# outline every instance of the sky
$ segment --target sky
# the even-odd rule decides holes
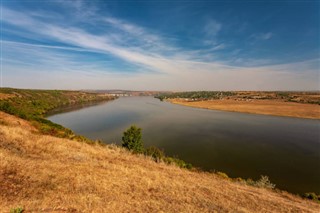
[[[108,89],[189,91],[194,90],[320,90],[319,70],[320,66],[320,1],[290,1],[282,0],[264,1],[260,0],[248,1],[222,1],[218,0],[180,1],[159,0],[142,1],[124,0],[120,1],[84,0],[1,0],[1,87],[49,89]]]

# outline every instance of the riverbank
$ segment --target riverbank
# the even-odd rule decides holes
[[[116,98],[106,94],[102,94],[79,91],[50,90],[34,90],[24,89],[4,88],[0,88],[0,110],[9,114],[14,115],[29,121],[42,133],[64,138],[75,139],[82,141],[89,141],[84,137],[76,135],[69,129],[45,119],[45,116],[49,113],[62,108],[70,108],[86,106],[103,102],[113,100]]]
[[[215,174],[190,171],[161,163],[157,163],[146,157],[132,154],[124,149],[110,145],[104,146],[82,143],[71,140],[41,134],[30,122],[5,113],[0,112],[0,192],[0,206],[1,212],[8,212],[12,209],[20,207],[27,212],[122,212],[128,211],[145,212],[234,212],[318,212],[320,205],[285,192],[279,192],[263,188],[254,187],[232,181]]]
[[[314,119],[320,119],[320,105],[314,104],[299,103],[291,102],[287,102],[279,100],[237,100],[231,99],[219,100],[213,100],[193,101],[182,99],[177,98],[173,99],[165,99],[174,104],[179,104],[185,106],[200,108],[215,110],[229,111],[236,112],[248,113],[268,115],[281,116],[301,118]]]

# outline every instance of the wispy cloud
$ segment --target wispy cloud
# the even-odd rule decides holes
[[[203,30],[203,32],[205,36],[203,39],[203,43],[208,46],[216,46],[218,42],[217,40],[217,36],[221,30],[222,28],[222,24],[219,22],[213,19],[209,19],[205,24]]]
[[[4,7],[2,22],[20,29],[20,36],[27,38],[35,36],[43,39],[43,43],[50,40],[60,45],[21,42],[6,40],[3,48],[7,55],[4,62],[5,72],[20,73],[24,71],[41,73],[40,77],[46,73],[53,81],[61,78],[57,73],[72,78],[74,83],[64,87],[68,89],[77,88],[104,88],[108,87],[128,89],[198,89],[218,90],[243,89],[290,89],[299,87],[314,88],[318,85],[314,78],[317,73],[314,69],[314,62],[307,61],[300,64],[284,64],[270,67],[271,61],[263,61],[264,66],[258,66],[262,61],[252,59],[250,66],[239,60],[237,65],[231,65],[225,61],[215,59],[214,54],[228,47],[224,42],[213,44],[205,49],[191,51],[186,48],[172,44],[154,31],[118,18],[109,16],[94,18],[100,27],[109,29],[105,32],[95,33],[86,28],[77,26],[67,22],[62,25],[54,21],[50,22],[44,21],[40,18],[46,14],[33,15],[26,12],[22,13]],[[209,20],[204,29],[207,37],[215,38],[222,29],[222,24],[214,20]],[[106,61],[109,57],[117,58],[123,64],[134,67],[130,72],[122,73],[118,65]],[[84,58],[91,56],[80,54],[86,52],[95,53],[107,63],[97,63]],[[23,75],[20,79],[17,75],[4,79],[9,85],[15,81],[23,82]],[[272,37],[272,33],[256,35],[256,39],[266,40]],[[78,15],[82,22],[92,25],[96,22]],[[68,2],[66,2],[76,8],[82,8],[84,3]],[[18,65],[18,60],[28,61],[29,66]],[[94,16],[93,12],[86,15]],[[289,72],[294,68],[296,72]],[[50,83],[42,85],[56,85]],[[16,61],[11,60],[16,57]],[[85,76],[90,78],[85,80]]]
[[[81,48],[72,47],[60,46],[46,45],[36,44],[28,43],[16,42],[12,41],[2,40],[2,43],[5,44],[10,44],[12,46],[26,46],[31,48],[32,49],[33,47],[38,48],[44,48],[66,50],[74,51],[85,52],[89,51],[90,53],[90,50]]]
[[[209,36],[215,36],[219,33],[222,28],[222,24],[215,20],[211,19],[212,20],[209,20],[206,24],[204,28],[204,32]]]
[[[87,18],[93,16],[98,10],[98,8],[92,4],[90,4],[90,1],[78,0],[48,0],[55,4],[64,7],[71,8],[73,13],[74,14],[78,17],[83,18]]]
[[[225,49],[227,45],[223,43],[222,43],[220,44],[219,44],[209,49],[209,51],[214,51],[221,50]]]
[[[270,39],[275,35],[271,32],[266,32],[268,33],[253,34],[251,37],[257,40],[268,40]]]
[[[116,29],[120,32],[113,34],[117,40],[119,45],[120,44],[126,42],[126,44],[129,43],[133,46],[135,46],[149,48],[153,49],[155,51],[160,51],[162,50],[167,52],[170,51],[176,50],[178,49],[172,46],[171,46],[165,42],[165,39],[158,35],[154,33],[150,32],[150,30],[144,28],[128,22],[118,19],[110,17],[108,17],[103,20],[108,24],[108,25],[114,29]]]

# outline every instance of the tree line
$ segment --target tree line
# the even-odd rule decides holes
[[[155,98],[162,100],[166,99],[181,98],[193,100],[205,100],[220,99],[228,96],[232,96],[236,94],[234,92],[224,91],[191,91],[189,92],[184,92],[166,93],[160,94],[155,96]]]

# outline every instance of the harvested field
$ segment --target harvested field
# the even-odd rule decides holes
[[[201,108],[216,110],[230,111],[237,112],[250,113],[267,115],[284,116],[301,118],[316,119],[320,119],[320,105],[314,104],[305,104],[301,103],[287,102],[279,100],[236,100],[232,99],[218,100],[192,101],[187,101],[183,99],[168,99],[169,102],[186,106]]]

